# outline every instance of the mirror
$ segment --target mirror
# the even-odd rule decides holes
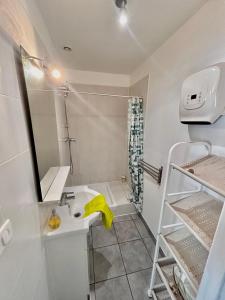
[[[42,61],[36,58],[32,57],[21,47],[21,55],[25,88],[25,107],[28,123],[32,152],[33,152],[34,166],[38,188],[39,197],[41,202],[45,197],[58,172],[60,163],[59,154],[59,149],[57,133],[56,108],[55,105],[55,91],[56,87],[54,87],[51,81],[44,71],[44,66]]]

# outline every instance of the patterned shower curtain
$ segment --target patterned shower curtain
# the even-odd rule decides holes
[[[132,193],[131,201],[135,204],[136,208],[141,212],[143,207],[143,170],[139,166],[139,161],[143,159],[143,146],[144,128],[143,103],[143,99],[138,97],[132,97],[128,102],[128,141],[129,163],[129,168]]]

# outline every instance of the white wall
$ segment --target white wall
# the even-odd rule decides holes
[[[84,71],[72,69],[66,69],[65,80],[69,82],[70,83],[82,84],[91,85],[106,86],[121,87],[129,87],[130,85],[130,77],[129,75],[121,74],[117,74],[98,72]]]
[[[0,150],[0,189],[1,193],[0,202],[0,226],[8,218],[12,221],[13,233],[13,239],[0,258],[0,299],[5,300],[49,300],[46,276],[44,250],[41,242],[40,229],[39,212],[32,168],[32,162],[22,104],[15,67],[12,47],[4,38],[0,37]],[[45,53],[41,43],[32,25],[33,20],[29,14],[27,3],[34,5],[33,0],[27,1],[5,0],[0,2],[0,25],[18,45],[22,44],[32,55],[41,55]],[[50,50],[51,41],[49,41],[48,50]],[[44,34],[44,41],[48,37]],[[41,22],[39,26],[43,29]],[[36,22],[37,28],[38,30],[38,22]],[[35,15],[37,20],[38,14]]]
[[[174,143],[191,139],[207,139],[218,145],[225,146],[225,117],[222,117],[216,124],[208,126],[193,126],[182,125],[179,121],[179,105],[182,81],[190,74],[217,62],[225,61],[225,0],[211,0],[206,4],[185,24],[170,38],[141,66],[131,75],[131,82],[134,83],[147,74],[150,73],[148,100],[145,129],[145,160],[150,163],[156,166],[165,166],[169,149]],[[149,177],[145,176],[144,209],[143,214],[150,227],[155,235],[157,228],[162,195],[162,188],[153,183]]]
[[[77,94],[71,93],[65,100],[67,105],[68,119],[70,137],[75,138],[76,142],[71,144],[71,149],[74,166],[74,173],[71,177],[70,185],[76,185],[87,184],[99,182],[104,182],[116,180],[120,180],[121,176],[127,176],[127,124],[128,102],[128,98],[93,95]],[[87,85],[77,85],[73,85],[74,90],[80,90],[90,92],[123,95],[128,95],[128,88],[122,87]],[[68,143],[63,145],[68,148]]]

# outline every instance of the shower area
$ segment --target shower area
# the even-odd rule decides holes
[[[69,90],[58,94],[56,98],[56,111],[57,119],[60,160],[61,165],[70,165],[71,171],[67,182],[67,186],[86,186],[100,193],[104,194],[110,206],[119,209],[119,213],[129,213],[134,211],[132,185],[132,181],[130,176],[129,163],[128,128],[129,96],[129,88],[74,84],[69,86]]]

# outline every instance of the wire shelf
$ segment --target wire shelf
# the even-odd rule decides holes
[[[176,285],[174,281],[174,277],[173,270],[176,265],[177,265],[176,261],[172,258],[165,258],[158,260],[158,261],[156,266],[159,274],[169,294],[172,300],[183,300],[183,299],[179,294],[175,294],[174,292],[174,288]]]
[[[209,262],[206,264],[213,239],[217,242],[218,234],[217,228],[225,200],[225,157],[212,155],[212,147],[210,143],[206,142],[181,142],[172,146],[169,151],[165,178],[165,182],[162,197],[162,204],[160,212],[157,239],[154,260],[151,282],[150,283],[149,295],[154,295],[153,299],[169,299],[176,300],[176,290],[172,288],[172,276],[173,267],[161,265],[161,259],[158,259],[158,254],[160,247],[160,242],[163,241],[180,270],[188,280],[187,284],[190,285],[190,291],[198,297],[206,285],[213,286],[207,281],[208,277],[203,275],[206,266],[207,275],[212,266],[213,255],[209,255]],[[170,178],[175,170],[179,172],[200,184],[200,189],[199,187],[189,191],[173,192],[169,192],[171,183]],[[208,154],[183,165],[176,163],[175,152],[179,146],[188,146],[187,150],[189,151],[189,146],[194,147],[200,147],[204,148],[202,154],[206,150]],[[170,208],[173,213],[180,221],[173,224],[165,224],[164,215],[165,204]],[[155,272],[158,271],[163,281],[163,286],[155,286]],[[202,187],[206,187],[209,190],[216,193],[214,197],[202,191]],[[218,195],[222,196],[220,200],[216,199]],[[200,292],[198,290],[200,284]],[[171,233],[172,228],[174,229]]]
[[[186,228],[182,228],[166,235],[162,237],[164,241],[174,256],[178,264],[185,272],[189,280],[193,287],[197,290],[198,286],[199,286],[207,259],[208,255],[208,252],[190,232]]]
[[[154,300],[171,300],[170,296],[166,288],[167,287],[161,286],[163,287],[158,287],[153,289],[152,294]]]
[[[221,157],[216,155],[209,155],[197,160],[193,161],[182,166],[181,168],[186,171],[190,173],[195,177],[199,178],[205,182],[216,188],[216,190],[219,190],[224,196],[225,194],[225,157]]]
[[[198,192],[200,193],[195,193],[183,199],[176,201],[171,204],[167,202],[167,204],[185,224],[208,251],[211,246],[218,223],[221,212],[223,207],[223,203],[212,196],[204,192]]]

